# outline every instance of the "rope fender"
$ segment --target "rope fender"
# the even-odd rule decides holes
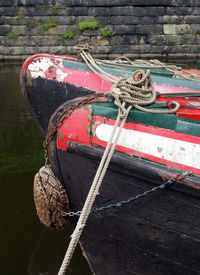
[[[42,223],[49,228],[58,228],[63,227],[67,220],[61,215],[61,211],[70,210],[69,206],[69,202],[67,194],[64,188],[60,182],[56,177],[53,172],[48,165],[44,165],[34,177],[34,183],[33,188],[34,200],[37,214],[41,222]]]

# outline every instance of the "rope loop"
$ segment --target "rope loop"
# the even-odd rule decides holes
[[[145,71],[143,70],[137,70],[133,75],[133,77],[119,79],[112,87],[109,93],[115,99],[114,104],[118,107],[120,115],[123,118],[126,114],[126,110],[125,106],[128,104],[137,109],[150,113],[173,113],[177,111],[180,107],[179,103],[175,102],[170,102],[174,104],[168,104],[168,109],[163,110],[157,109],[152,109],[141,107],[143,106],[150,105],[156,101],[157,94],[152,83],[151,75],[150,74],[150,70]],[[162,103],[156,105],[161,107]]]
[[[75,51],[76,49],[78,53],[78,59],[82,60],[84,61],[82,56],[81,55],[82,52],[84,52],[88,53],[92,50],[92,46],[91,46],[87,43],[83,44],[79,44],[75,46],[74,47]]]
[[[85,44],[79,44],[74,47],[78,52],[83,51],[84,51],[88,52],[92,50],[92,46],[91,46],[87,43]]]
[[[197,74],[186,69],[183,70],[182,68],[171,64],[164,63],[156,59],[147,60],[139,59],[132,61],[126,56],[120,56],[113,60],[96,60],[99,65],[107,66],[111,67],[120,68],[121,66],[132,67],[138,67],[142,68],[146,67],[153,68],[165,69],[167,71],[171,72],[173,78],[185,79],[200,82],[200,76]]]

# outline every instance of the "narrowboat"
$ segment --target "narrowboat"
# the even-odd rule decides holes
[[[106,147],[109,142],[114,144],[110,137],[115,128],[117,133],[121,131],[100,187],[96,195],[84,229],[80,238],[80,244],[93,274],[103,275],[132,274],[200,274],[200,118],[200,83],[196,81],[169,77],[143,71],[138,73],[126,66],[122,68],[100,65],[100,69],[117,81],[117,86],[94,72],[88,64],[74,58],[42,54],[37,54],[27,59],[22,67],[20,79],[22,92],[31,114],[45,136],[44,148],[48,158],[48,166],[67,194],[64,198],[63,208],[58,200],[53,207],[56,216],[52,210],[46,213],[50,220],[45,224],[50,227],[62,227],[68,216],[73,226],[77,224]],[[131,109],[129,101],[122,103],[127,86],[133,93],[139,89],[146,96],[143,91],[153,90],[157,100],[138,109],[136,102]],[[117,125],[116,122],[122,106],[130,112],[125,116],[121,115]],[[37,177],[41,184],[40,195],[47,183]],[[41,209],[36,205],[37,213],[44,213],[45,208]],[[143,76],[148,76],[148,83],[142,82]],[[121,105],[115,105],[118,98]],[[58,224],[55,216],[59,219]]]

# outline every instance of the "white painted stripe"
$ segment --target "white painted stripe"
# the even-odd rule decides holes
[[[200,144],[197,144],[166,137],[156,135],[132,130],[123,129],[119,138],[118,145],[150,155],[163,159],[196,168],[200,169]],[[100,140],[108,142],[113,126],[104,124],[99,124],[96,129],[96,135]]]

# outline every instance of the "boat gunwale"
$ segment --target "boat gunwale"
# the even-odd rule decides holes
[[[111,163],[111,169],[117,169],[118,172],[119,169],[125,173],[130,175],[153,183],[157,185],[168,180],[176,178],[179,173],[180,175],[181,170],[172,169],[167,167],[167,171],[163,168],[153,166],[153,163],[150,164],[150,160],[145,163],[145,159],[142,163],[139,159],[131,159],[126,157],[123,153],[117,154],[115,153],[112,158]],[[67,145],[67,152],[60,149],[56,149],[59,151],[63,151],[63,152],[80,154],[87,157],[100,160],[104,152],[104,148],[100,148],[85,145],[78,142],[69,141]],[[176,181],[170,188],[174,189],[174,190],[192,194],[193,195],[200,197],[200,177],[195,175],[188,175],[180,181]],[[147,176],[149,177],[144,177],[144,170]]]

